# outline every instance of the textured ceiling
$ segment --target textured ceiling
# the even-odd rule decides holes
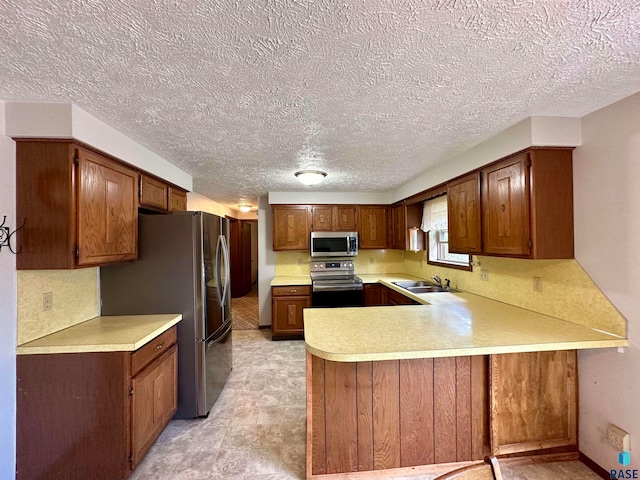
[[[432,165],[438,164],[531,115],[581,116],[640,90],[640,1],[601,0],[437,0],[261,0],[196,1],[192,0],[39,0],[1,0],[0,5],[0,100],[72,102],[194,175],[194,191],[231,206],[269,191],[301,190],[292,173],[306,167],[326,170],[330,176],[316,189],[324,191],[380,191],[398,187]]]

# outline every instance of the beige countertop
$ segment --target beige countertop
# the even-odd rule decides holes
[[[38,339],[18,346],[17,355],[32,354],[102,352],[121,351],[134,351],[147,343],[182,320],[182,314],[159,314],[153,315],[100,316]]]
[[[311,285],[311,280],[310,275],[299,275],[295,276],[274,276],[271,282],[271,286],[278,286]]]
[[[306,349],[311,353],[324,359],[343,362],[460,356],[570,349],[582,349],[627,346],[628,342],[625,338],[465,292],[413,294],[389,282],[417,279],[407,275],[382,274],[378,275],[358,275],[366,283],[381,283],[423,304],[421,305],[342,308],[338,309],[304,309]]]

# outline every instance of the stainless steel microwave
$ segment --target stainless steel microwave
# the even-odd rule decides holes
[[[311,240],[310,257],[356,256],[358,252],[358,232],[311,232]]]

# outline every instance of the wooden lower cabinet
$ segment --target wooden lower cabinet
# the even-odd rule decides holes
[[[363,284],[364,298],[364,303],[365,307],[372,306],[381,306],[388,305],[387,294],[387,287],[383,285],[376,283],[371,284]]]
[[[177,405],[177,361],[176,328],[174,326],[135,352],[115,352],[17,355],[17,479],[62,480],[79,478],[97,480],[126,479],[175,413]]]
[[[274,338],[289,336],[301,336],[304,332],[303,309],[311,306],[311,286],[283,286],[281,287],[272,287],[272,334]]]
[[[177,409],[177,346],[173,345],[167,352],[138,374],[131,379],[132,392],[131,417],[131,456],[132,468],[135,468],[175,413]]]
[[[348,473],[375,471],[375,479],[424,473],[442,473],[453,469],[452,464],[480,460],[490,452],[497,455],[540,450],[577,457],[577,383],[575,351],[525,353],[361,362],[332,362],[307,353],[307,478],[322,478],[326,475],[345,474],[329,478],[349,478]]]
[[[418,305],[418,302],[406,296],[401,293],[389,288],[384,287],[388,289],[386,291],[387,301],[387,305]]]
[[[575,350],[490,355],[491,448],[493,454],[505,454],[576,445],[577,441],[577,358]]]

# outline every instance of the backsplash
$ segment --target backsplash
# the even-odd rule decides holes
[[[22,270],[17,272],[17,345],[22,344],[88,320],[99,315],[99,297],[98,268],[87,268],[74,270]],[[52,310],[42,311],[42,293],[53,292]]]
[[[355,274],[386,273],[397,273],[402,272],[403,264],[403,252],[398,250],[383,249],[385,250],[360,250],[358,256],[354,257],[355,269]],[[304,251],[279,251],[274,253],[276,254],[275,276],[286,276],[309,275],[310,271],[309,265],[311,258],[308,252]]]
[[[451,286],[466,291],[530,310],[619,335],[626,336],[626,319],[622,317],[578,263],[574,260],[529,260],[478,256],[473,258],[481,265],[474,267],[473,272],[435,266],[427,264],[424,252],[405,252],[403,270],[405,274],[428,279],[433,275],[451,279]],[[533,291],[533,276],[542,277],[542,292]],[[480,281],[480,268],[488,271],[488,281]]]

